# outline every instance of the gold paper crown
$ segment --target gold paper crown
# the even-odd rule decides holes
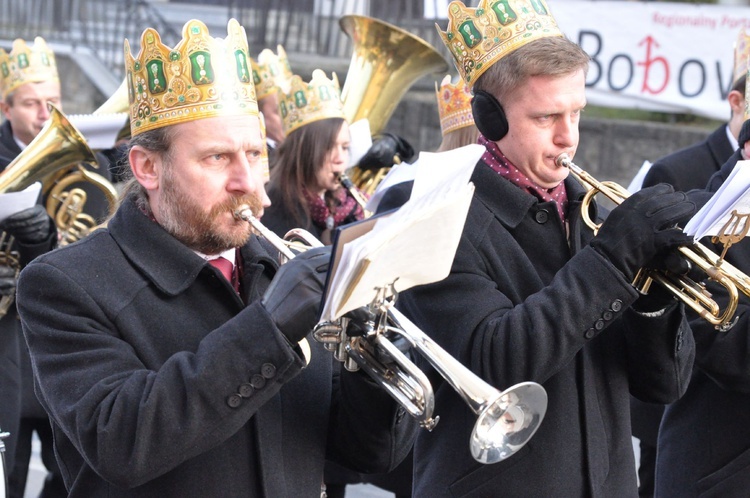
[[[281,45],[277,45],[277,50],[278,54],[274,54],[272,50],[265,49],[259,53],[257,62],[251,59],[255,87],[258,101],[273,93],[277,92],[279,88],[284,92],[288,91],[288,85],[293,75],[286,52]]]
[[[747,74],[749,69],[750,49],[750,34],[743,28],[740,32],[734,46],[734,66],[732,84],[733,87],[741,77]]]
[[[23,38],[14,40],[10,54],[0,48],[0,92],[3,99],[10,93],[20,86],[27,83],[59,80],[54,53],[48,47],[44,39],[40,37],[36,37],[32,46],[27,45]]]
[[[190,20],[183,26],[183,39],[172,49],[161,43],[160,35],[152,28],[145,29],[141,38],[141,50],[136,59],[132,57],[128,40],[124,42],[125,64],[130,106],[130,118],[132,135],[165,126],[209,117],[231,115],[258,115],[258,107],[250,69],[248,46],[245,31],[235,19],[230,19],[227,28],[228,36],[224,39],[210,37],[205,23],[197,20]]]
[[[446,75],[438,88],[437,81],[435,84],[441,130],[443,136],[452,131],[474,124],[471,103],[472,95],[470,90],[461,77],[455,85],[451,84],[451,75]]]
[[[316,68],[312,74],[312,78],[309,83],[303,82],[300,76],[294,75],[290,83],[289,92],[279,92],[279,108],[284,129],[287,134],[300,127],[315,121],[330,118],[344,118],[343,105],[341,101],[339,83],[335,73],[332,73],[332,79],[327,78],[324,71]]]
[[[563,37],[544,0],[481,0],[477,8],[467,8],[461,1],[452,1],[448,7],[448,25],[445,33],[436,25],[441,38],[453,56],[459,73],[467,84],[473,84],[479,76],[495,62],[520,47],[534,40],[549,37]]]

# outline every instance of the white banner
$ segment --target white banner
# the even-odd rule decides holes
[[[694,114],[720,120],[728,120],[730,112],[726,97],[731,88],[735,42],[741,30],[750,29],[750,9],[746,6],[728,6],[649,2],[550,0],[548,4],[559,26],[569,39],[579,44],[592,58],[587,79],[587,97],[590,104],[612,107]]]

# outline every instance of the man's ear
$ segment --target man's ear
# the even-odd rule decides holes
[[[741,92],[736,90],[731,90],[727,96],[727,99],[730,105],[733,115],[744,115],[745,97]]]
[[[148,191],[152,191],[158,189],[159,183],[159,174],[161,170],[161,155],[155,152],[136,145],[131,148],[129,154],[129,161],[133,175],[138,182]]]

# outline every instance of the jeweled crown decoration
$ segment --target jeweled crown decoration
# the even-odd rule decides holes
[[[441,130],[443,136],[452,131],[474,124],[471,103],[472,95],[470,90],[463,79],[459,78],[455,85],[451,83],[451,75],[446,75],[438,88],[436,81],[436,93]]]
[[[746,75],[750,67],[750,33],[743,28],[739,33],[734,46],[734,64],[732,84],[734,86],[741,77]]]
[[[329,118],[344,118],[343,105],[341,101],[339,82],[334,72],[330,80],[323,70],[315,69],[312,73],[312,77],[309,83],[305,83],[298,75],[293,76],[290,83],[289,92],[279,92],[279,109],[282,119],[284,130],[287,134],[302,126],[318,120]]]
[[[59,80],[55,57],[53,51],[49,49],[44,39],[38,36],[30,47],[23,39],[15,39],[9,54],[4,49],[0,49],[0,93],[3,99],[9,94],[23,84]]]
[[[563,35],[544,0],[481,0],[477,8],[469,8],[459,1],[452,1],[448,7],[448,25],[444,33],[436,23],[439,34],[453,57],[460,75],[469,86],[495,62],[520,47],[534,40],[549,37],[562,37]]]
[[[163,44],[157,31],[148,27],[141,36],[141,50],[137,57],[132,57],[128,40],[124,44],[125,65],[130,107],[130,119],[132,135],[169,125],[217,116],[236,115],[259,115],[254,85],[252,79],[247,39],[244,28],[234,19],[229,19],[226,39],[211,37],[205,24],[198,20],[190,20],[183,26],[183,38],[173,49]]]
[[[288,91],[288,85],[293,75],[286,52],[281,45],[277,45],[277,52],[275,55],[271,49],[264,49],[258,56],[257,60],[251,60],[255,87],[258,101],[276,92],[280,89],[285,92]]]

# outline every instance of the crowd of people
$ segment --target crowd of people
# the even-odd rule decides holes
[[[351,136],[337,76],[316,68],[308,81],[293,73],[283,46],[251,56],[245,29],[233,18],[220,38],[200,20],[187,21],[176,46],[165,45],[155,28],[144,29],[137,52],[123,41],[129,123],[126,145],[96,153],[94,168],[118,186],[119,200],[115,210],[101,203],[88,206],[99,226],[73,244],[60,244],[59,221],[48,211],[45,187],[35,203],[0,221],[0,297],[14,300],[0,320],[0,432],[10,433],[4,441],[8,497],[24,497],[33,431],[38,435],[47,472],[42,497],[345,496],[347,483],[371,482],[402,497],[597,496],[745,496],[750,488],[750,433],[741,411],[749,402],[748,296],[741,295],[735,321],[721,333],[661,285],[639,290],[633,283],[643,268],[678,273],[691,270],[675,250],[694,241],[680,229],[721,186],[737,163],[750,157],[750,112],[745,87],[750,43],[738,43],[729,119],[703,142],[655,162],[641,189],[611,208],[584,202],[586,190],[559,158],[576,156],[590,56],[564,35],[545,0],[482,1],[477,9],[452,1],[439,34],[454,60],[459,79],[447,75],[435,88],[442,138],[438,153],[477,143],[484,151],[471,176],[475,191],[448,277],[400,292],[396,307],[477,377],[499,390],[530,380],[545,388],[549,408],[536,434],[514,454],[494,464],[478,463],[468,445],[477,415],[452,385],[425,362],[416,361],[431,381],[441,420],[431,431],[421,429],[403,404],[364,371],[348,371],[311,333],[318,321],[336,229],[369,217],[366,192],[340,181],[351,166]],[[0,129],[0,170],[30,162],[35,138],[43,133],[63,99],[53,51],[38,37],[33,44],[17,39],[10,53],[0,49],[0,91],[4,121]],[[279,247],[247,222],[247,211],[281,239],[292,228],[304,228],[322,243],[282,262]],[[410,199],[413,181],[403,181],[384,191],[377,212],[398,208]],[[742,240],[727,253],[726,261],[750,274],[750,245]],[[371,157],[384,147],[412,158],[411,145],[391,133],[373,144]],[[719,304],[730,300],[727,289],[709,280],[705,283]],[[360,332],[368,329],[366,312],[346,315]],[[641,460],[636,463],[632,437],[641,439]]]

